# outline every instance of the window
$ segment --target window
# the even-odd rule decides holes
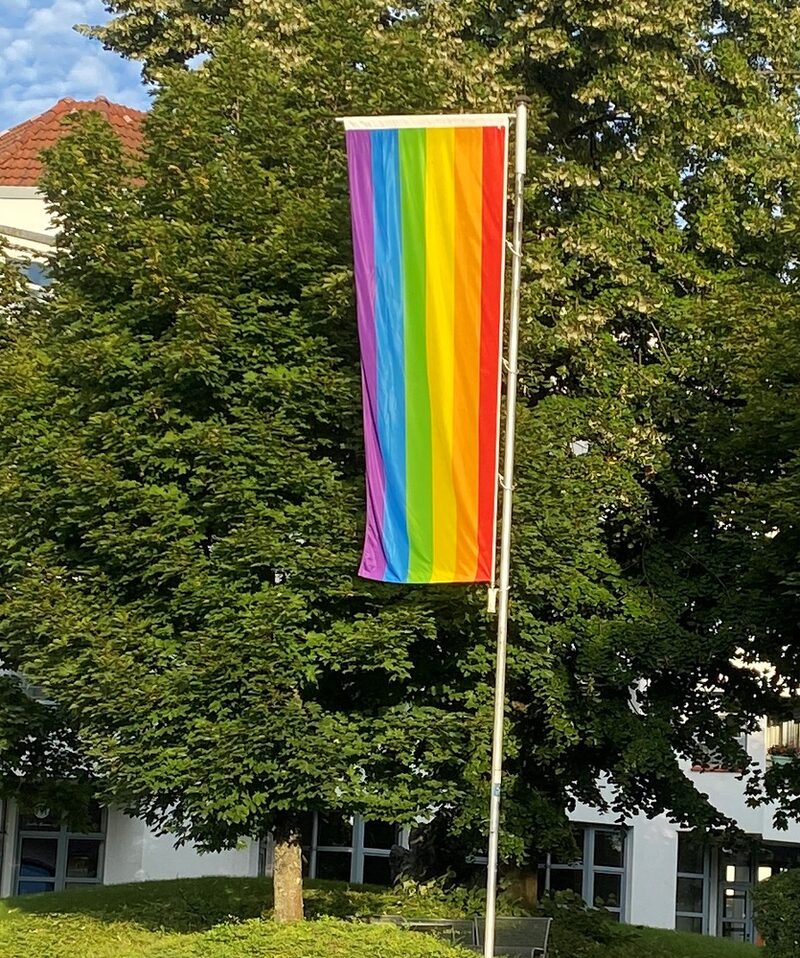
[[[539,866],[539,884],[540,894],[562,891],[573,891],[594,907],[605,908],[618,920],[623,920],[625,883],[626,829],[619,827],[576,826],[574,832],[579,855],[572,861],[553,853],[548,854],[545,862]]]
[[[16,894],[21,895],[40,892],[55,891],[80,885],[101,883],[105,832],[105,814],[98,804],[92,803],[88,809],[87,820],[73,825],[64,824],[48,810],[35,814],[21,815],[18,829]]]
[[[36,261],[32,261],[23,265],[22,272],[31,284],[38,287],[47,288],[53,284],[53,278],[47,265]]]
[[[390,885],[392,881],[390,858],[392,846],[407,844],[408,831],[388,822],[365,821],[359,816],[344,816],[333,814],[308,813],[303,817],[301,827],[304,875],[310,878],[334,880],[362,884]],[[265,855],[264,869],[271,867],[269,857]]]
[[[709,856],[707,848],[690,833],[678,833],[676,906],[675,929],[702,934],[707,932],[709,873]]]
[[[757,862],[757,882],[763,881],[786,870],[800,868],[800,846],[795,845],[763,844],[759,850]]]
[[[770,718],[767,722],[766,733],[766,743],[767,753],[770,757],[770,761],[774,764],[793,761],[800,753],[800,723],[795,720],[786,720]]]
[[[754,940],[752,901],[752,887],[754,856],[747,850],[729,850],[723,849],[720,854],[719,867],[719,936],[742,942],[750,942]]]

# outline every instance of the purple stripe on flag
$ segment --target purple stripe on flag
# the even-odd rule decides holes
[[[367,495],[365,542],[359,574],[366,578],[382,580],[386,569],[386,559],[382,538],[385,503],[385,474],[378,433],[377,351],[375,317],[375,303],[376,297],[371,133],[365,129],[346,133],[349,166],[356,291],[358,303],[358,323],[361,354]]]

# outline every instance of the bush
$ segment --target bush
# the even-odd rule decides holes
[[[795,869],[774,876],[758,885],[754,896],[756,924],[766,943],[765,955],[769,958],[796,958],[800,953],[800,869]]]
[[[265,879],[241,879],[217,877],[78,889],[19,898],[0,903],[0,958],[255,958],[468,958],[469,952],[448,946],[432,937],[387,926],[340,921],[345,916],[399,914],[409,917],[466,917],[485,911],[482,895],[473,889],[443,888],[440,883],[408,884],[389,889],[330,882],[309,882],[305,890],[306,911],[311,921],[298,926],[278,926],[267,920],[271,907],[269,882]],[[656,929],[635,929],[614,924],[604,912],[587,908],[578,897],[562,893],[541,903],[536,911],[554,917],[549,958],[757,958],[759,952],[749,945]],[[521,913],[521,905],[501,899],[501,913]]]

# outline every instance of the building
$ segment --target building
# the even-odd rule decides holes
[[[735,772],[719,768],[686,768],[686,772],[719,809],[732,818],[754,839],[754,850],[747,853],[696,844],[664,816],[649,820],[640,815],[622,825],[593,809],[579,806],[572,814],[581,855],[578,861],[565,861],[551,855],[539,864],[539,888],[545,890],[573,889],[588,902],[608,908],[620,921],[756,941],[751,894],[757,882],[779,870],[800,866],[800,824],[783,833],[773,827],[771,808],[748,808],[742,783]],[[113,883],[206,875],[256,876],[270,869],[270,850],[254,840],[231,852],[203,855],[190,846],[175,850],[170,839],[156,836],[144,823],[113,809],[92,808],[89,821],[75,831],[55,820],[47,808],[23,817],[11,801],[0,807],[0,897],[53,890],[78,884]],[[53,229],[37,184],[42,169],[37,154],[63,134],[62,117],[78,109],[98,110],[106,115],[130,151],[140,148],[142,114],[100,99],[86,104],[64,99],[44,114],[0,135],[0,233],[34,259],[31,282],[46,281],[46,255],[53,243]],[[388,883],[390,849],[408,836],[393,825],[356,819],[350,824],[313,816],[307,824],[306,870],[313,877],[377,883]],[[765,721],[757,734],[749,736],[745,746],[761,769],[800,744],[800,726],[794,723],[771,724]]]
[[[620,825],[610,816],[581,805],[571,814],[581,855],[575,862],[548,855],[538,865],[539,890],[572,890],[594,905],[607,908],[619,921],[721,936],[742,941],[758,940],[753,918],[753,889],[758,882],[784,869],[800,866],[800,824],[781,832],[773,826],[771,808],[748,808],[738,772],[721,768],[687,769],[687,773],[726,815],[734,818],[753,841],[753,849],[746,852],[698,843],[663,816],[650,820],[640,815]],[[157,879],[211,875],[254,877],[271,871],[271,848],[250,840],[234,851],[203,855],[189,845],[176,850],[168,837],[158,837],[142,822],[113,809],[92,808],[91,824],[74,833],[43,809],[35,815],[21,816],[11,801],[0,812],[0,897],[59,889],[77,884],[110,884]],[[358,816],[350,823],[315,815],[307,817],[306,873],[312,877],[388,885],[391,846],[407,843],[408,833],[388,823],[362,821]],[[800,743],[800,726],[794,723],[766,724],[748,739],[746,748],[762,769],[776,758],[768,750]]]
[[[143,112],[112,103],[101,96],[92,101],[77,101],[65,97],[47,111],[0,134],[0,239],[5,241],[12,256],[27,261],[22,266],[33,285],[47,285],[46,256],[54,244],[52,224],[43,198],[37,187],[42,171],[41,152],[55,144],[69,129],[63,124],[66,117],[78,111],[96,111],[107,119],[127,150],[134,152],[141,148]]]

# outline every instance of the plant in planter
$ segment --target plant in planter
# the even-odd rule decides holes
[[[770,757],[773,765],[777,765],[788,764],[800,758],[800,750],[797,746],[781,744],[772,745],[768,750],[768,754]]]

